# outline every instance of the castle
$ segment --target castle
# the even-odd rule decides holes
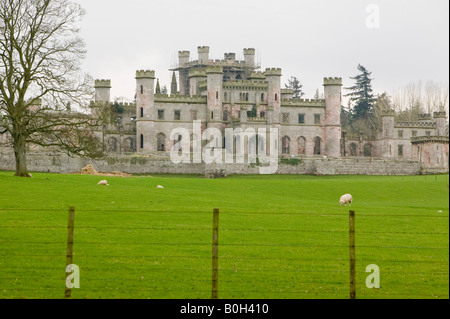
[[[136,70],[136,84],[135,103],[121,103],[117,105],[120,109],[116,122],[104,128],[100,135],[107,152],[126,153],[163,154],[168,152],[177,141],[170,138],[171,131],[175,128],[184,128],[190,131],[192,140],[196,138],[193,131],[193,121],[202,120],[202,128],[216,128],[223,132],[227,128],[255,129],[277,127],[279,132],[279,157],[319,157],[336,158],[360,156],[382,158],[394,158],[419,161],[426,167],[448,169],[448,135],[445,112],[436,112],[432,115],[424,114],[419,122],[394,122],[394,111],[386,110],[383,114],[383,132],[370,141],[361,136],[356,138],[346,137],[346,133],[341,130],[340,116],[342,101],[342,79],[337,77],[325,77],[323,81],[323,99],[293,99],[293,90],[281,88],[282,69],[269,67],[262,72],[255,62],[255,48],[243,49],[244,60],[236,60],[236,53],[225,53],[223,59],[215,60],[209,58],[209,46],[200,46],[197,60],[191,60],[189,51],[179,51],[178,56],[178,65],[171,70],[178,73],[178,84],[173,77],[170,95],[155,92],[155,72],[150,70]],[[106,104],[111,106],[110,98],[111,80],[95,80],[95,100],[91,105],[93,113]],[[266,136],[257,135],[248,141],[248,148],[258,148],[263,151],[269,145]]]

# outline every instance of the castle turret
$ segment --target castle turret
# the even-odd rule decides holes
[[[110,98],[111,80],[107,79],[109,80],[101,79],[103,80],[95,80],[95,86],[94,84],[95,92],[95,102],[110,102]]]
[[[342,78],[334,77],[336,78],[324,78],[323,87],[324,85],[325,105],[326,106],[324,124],[325,150],[325,155],[329,157],[339,157],[341,153],[340,147],[341,143],[341,124],[340,119],[342,100],[342,95],[341,91],[342,83]]]
[[[156,112],[154,108],[154,89],[155,71],[149,70],[140,70],[136,72],[136,99],[137,117],[136,121],[137,141],[137,148],[138,152],[155,151],[155,143],[151,143],[155,140],[154,133],[154,126],[155,114]]]
[[[436,123],[436,135],[439,136],[445,136],[446,124],[446,112],[434,112],[433,115],[433,117]]]
[[[265,72],[266,80],[268,83],[268,91],[267,95],[268,109],[268,118],[273,120],[271,124],[280,124],[281,104],[281,79],[282,73],[280,68],[268,68]]]
[[[222,90],[223,72],[223,68],[220,66],[208,66],[206,70],[207,80],[207,107],[208,111],[207,118],[208,121],[221,121],[222,115]]]
[[[209,60],[209,51],[211,49],[207,46],[199,46],[198,49],[198,60],[199,64],[207,64]]]
[[[255,65],[255,49],[251,48],[247,48],[243,50],[244,54],[244,60],[246,65],[249,66],[254,67]]]
[[[394,157],[394,120],[395,110],[382,110],[382,140],[383,138],[382,155],[384,157]]]
[[[199,94],[198,86],[201,81],[205,81],[207,78],[206,70],[204,69],[191,69],[189,73],[190,89],[190,96],[194,96]]]

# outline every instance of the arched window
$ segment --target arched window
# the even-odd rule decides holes
[[[247,92],[245,95],[245,100],[248,101],[249,99],[249,95]]]
[[[223,121],[228,121],[228,112],[226,109],[223,113]]]
[[[265,101],[264,100],[264,93],[261,93],[261,102]]]
[[[314,155],[320,155],[321,153],[321,144],[322,142],[320,137],[316,137],[314,140]]]
[[[165,138],[166,138],[164,134],[162,133],[158,133],[156,137],[157,147],[157,151],[165,151]]]
[[[365,144],[363,149],[364,155],[364,156],[368,157],[372,156],[373,146],[373,145],[368,143],[366,144]]]
[[[219,99],[219,93],[220,92],[216,91],[216,99]]]
[[[290,154],[290,138],[288,136],[284,136],[282,139],[282,154]]]
[[[140,148],[143,149],[144,147],[144,137],[142,133],[140,136]]]
[[[298,138],[298,154],[301,155],[305,155],[306,153],[306,138],[302,136]]]

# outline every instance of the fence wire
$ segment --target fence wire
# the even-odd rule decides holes
[[[80,267],[80,288],[72,290],[72,298],[211,298],[211,257],[212,213],[204,211],[96,210],[76,209],[73,262]],[[337,214],[294,212],[220,212],[219,241],[219,298],[349,298],[349,254],[347,214]],[[387,214],[366,213],[357,215],[356,238],[357,296],[363,298],[448,298],[449,275],[448,214]],[[0,298],[63,298],[66,278],[67,211],[55,209],[32,209],[12,208],[0,210]],[[371,264],[377,264],[380,268],[381,287],[377,289],[366,288],[366,277],[371,274],[364,269]],[[394,222],[393,229],[373,229],[372,223],[384,224],[391,218],[403,219],[405,224]],[[321,221],[321,217],[335,217],[340,223],[326,229]],[[421,220],[436,219],[436,231],[421,228]],[[22,221],[14,217],[15,211],[24,213],[30,217]],[[51,217],[39,218],[39,213],[50,213]],[[268,216],[272,216],[268,221],[260,222]]]

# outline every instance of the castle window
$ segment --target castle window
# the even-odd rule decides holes
[[[144,89],[143,88],[143,84],[142,86],[141,84],[140,89],[141,94],[143,94]]]
[[[276,92],[275,95],[275,101],[278,101],[278,96]]]
[[[399,130],[401,131],[398,131],[398,138],[403,138],[403,131]]]
[[[320,124],[320,119],[321,121],[320,117],[320,114],[314,114],[314,123],[316,124]]]
[[[215,119],[214,118],[214,111],[211,111],[211,120]]]
[[[226,109],[223,113],[223,121],[228,121],[228,112]]]
[[[219,93],[220,92],[216,91],[216,99],[219,99]]]
[[[289,113],[283,113],[282,116],[282,123],[289,123]]]
[[[305,114],[298,114],[298,123],[300,124],[304,124],[305,122]]]
[[[431,136],[431,131],[426,131],[426,136]]]
[[[412,135],[413,137],[417,136],[417,131],[415,130],[412,131]]]
[[[248,101],[249,99],[249,95],[247,92],[245,95],[245,100]]]
[[[398,156],[403,156],[403,145],[398,145]]]
[[[265,118],[265,113],[266,112],[262,111],[260,113],[260,118]]]
[[[144,137],[142,133],[140,136],[140,148],[143,149],[144,147]]]
[[[142,106],[140,109],[140,117],[144,117],[144,109]]]
[[[282,139],[282,154],[290,154],[290,138],[288,136],[284,136]]]
[[[164,120],[164,110],[158,110],[158,120]]]
[[[177,121],[181,120],[181,111],[179,110],[175,110],[174,113],[174,120]]]
[[[227,92],[225,92],[224,95],[224,100],[227,100]]]
[[[264,93],[261,93],[261,101],[264,101]]]

